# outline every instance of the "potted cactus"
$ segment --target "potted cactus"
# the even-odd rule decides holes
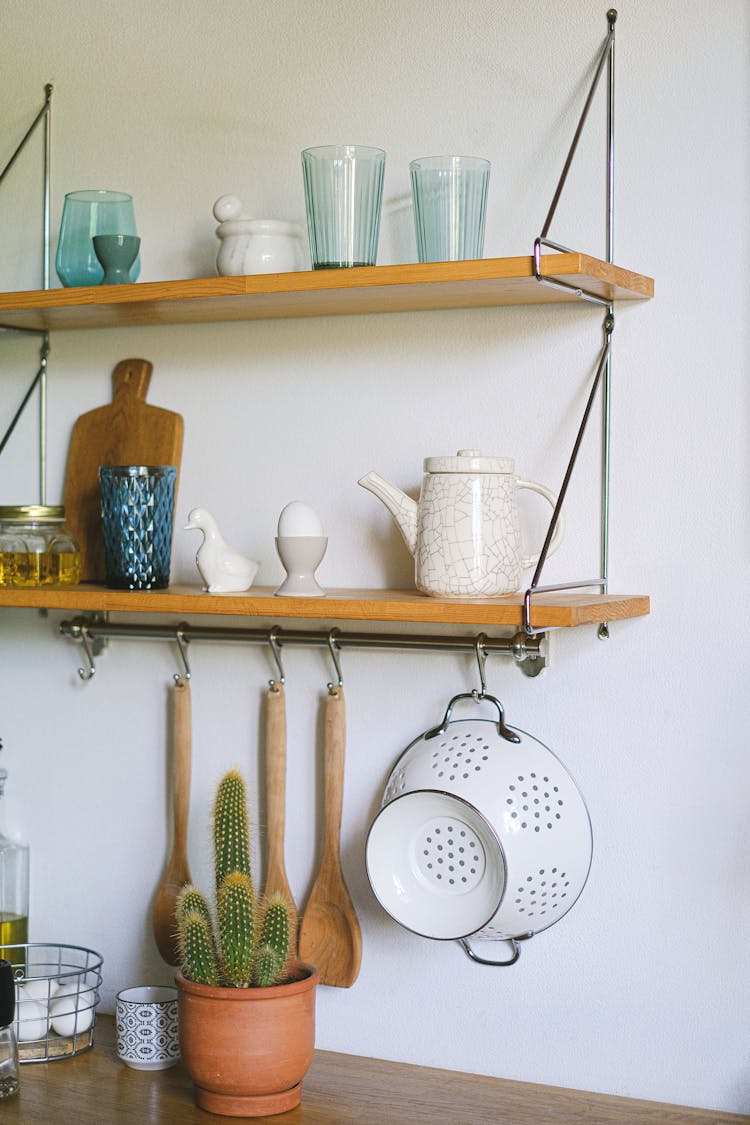
[[[312,1061],[315,1025],[315,990],[320,975],[314,967],[289,956],[295,945],[293,906],[280,894],[264,900],[255,895],[250,864],[249,826],[245,783],[235,768],[219,782],[212,814],[216,889],[213,912],[201,890],[190,884],[181,891],[175,913],[181,967],[177,974],[182,1060],[194,1083],[197,1105],[212,1113],[240,1118],[283,1113],[300,1103],[302,1079]]]

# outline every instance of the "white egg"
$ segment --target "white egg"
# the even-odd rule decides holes
[[[27,1042],[41,1039],[45,1037],[49,1029],[49,1015],[47,1005],[34,1000],[29,1000],[21,998],[16,1006],[17,1030],[17,1037],[20,1042]]]
[[[96,1000],[95,990],[87,989],[77,993],[75,985],[63,985],[50,1004],[50,1013],[52,1030],[61,1036],[70,1036],[88,1031],[94,1020]]]
[[[59,986],[58,982],[52,978],[38,978],[19,982],[17,985],[17,992],[19,999],[34,1000],[46,1004],[55,995],[58,990]]]
[[[292,501],[284,507],[280,515],[278,523],[278,537],[320,537],[324,536],[322,524],[317,514],[312,508],[300,501]]]

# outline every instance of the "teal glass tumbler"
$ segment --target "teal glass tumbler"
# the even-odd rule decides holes
[[[93,238],[98,235],[137,235],[132,196],[124,192],[95,189],[71,192],[65,195],[55,265],[59,279],[65,287],[99,285],[104,277],[104,270],[95,253]],[[131,280],[135,281],[140,273],[140,257],[136,257],[130,271]]]
[[[487,198],[491,164],[483,158],[459,156],[439,156],[416,159],[410,163],[410,167],[418,257],[419,262],[430,262],[477,259],[483,256]]]
[[[301,153],[308,231],[313,269],[346,268],[376,264],[386,153],[380,149],[355,145],[333,145],[306,149]]]
[[[135,466],[100,466],[99,473],[106,584],[109,588],[138,590],[163,589],[169,586],[176,472],[175,466]]]

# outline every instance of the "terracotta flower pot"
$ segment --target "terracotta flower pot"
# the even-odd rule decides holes
[[[195,1085],[195,1101],[203,1109],[216,1114],[239,1117],[252,1117],[282,1113],[297,1106],[301,1099],[301,1082],[312,1061],[315,1031],[315,990],[319,980],[319,971],[305,962],[297,961],[291,964],[292,982],[271,987],[237,988],[207,986],[186,980],[179,971],[176,975],[179,999],[180,1040],[182,1060]]]

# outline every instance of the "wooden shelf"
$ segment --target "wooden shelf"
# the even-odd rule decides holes
[[[139,326],[462,308],[577,301],[576,295],[540,283],[534,276],[531,256],[438,263],[398,265],[287,273],[42,290],[0,294],[0,327],[38,330],[87,329],[102,327]],[[612,300],[652,298],[654,290],[653,279],[583,254],[570,252],[542,256],[542,273]]]
[[[21,588],[0,590],[0,607],[18,607],[87,612],[98,611],[186,615],[212,615],[288,619],[346,620],[350,621],[521,627],[523,598],[519,595],[499,599],[461,600],[441,600],[419,594],[415,591],[344,589],[330,590],[326,597],[310,598],[275,597],[272,588],[253,588],[242,594],[207,594],[197,587],[177,585],[163,591],[115,591],[93,583],[72,587]],[[571,627],[643,616],[650,612],[649,597],[641,595],[599,595],[564,592],[535,595],[532,606],[532,625],[537,628]]]

